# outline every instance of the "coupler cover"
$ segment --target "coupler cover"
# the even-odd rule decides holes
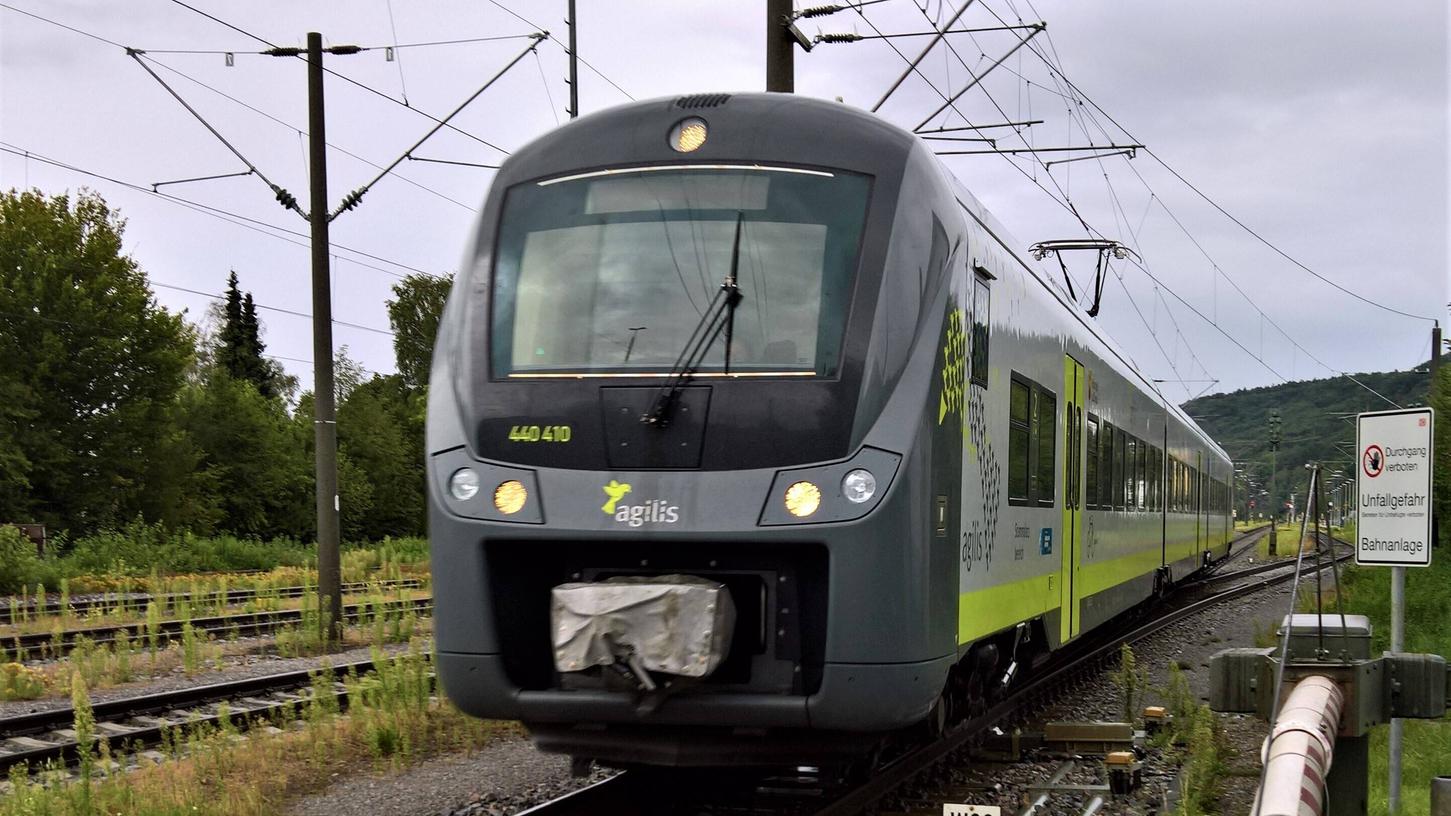
[[[700,679],[712,673],[723,662],[730,648],[735,619],[734,604],[727,588],[719,583],[688,575],[614,577],[601,582],[569,583],[552,588],[551,619],[555,668],[562,673],[621,663],[637,669]]]

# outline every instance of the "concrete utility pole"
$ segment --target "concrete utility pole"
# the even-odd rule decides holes
[[[794,93],[794,49],[796,41],[791,31],[793,8],[792,0],[767,0],[766,49],[766,91]]]
[[[1269,497],[1271,525],[1269,535],[1268,555],[1277,556],[1277,528],[1279,512],[1279,506],[1275,488],[1276,480],[1276,467],[1277,453],[1280,442],[1280,413],[1278,409],[1272,409],[1270,416],[1269,444],[1271,455],[1271,469],[1269,487]]]
[[[318,561],[319,581],[319,610],[323,617],[327,640],[339,640],[342,633],[342,609],[339,540],[339,511],[337,461],[337,445],[330,281],[330,251],[326,161],[324,92],[321,33],[311,32],[307,35],[310,177],[310,203],[313,319],[314,421]]]

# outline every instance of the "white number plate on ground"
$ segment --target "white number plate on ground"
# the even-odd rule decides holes
[[[962,804],[942,804],[942,816],[1001,816],[1001,808],[997,806]]]

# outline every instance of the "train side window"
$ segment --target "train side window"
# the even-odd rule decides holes
[[[1113,510],[1113,470],[1115,430],[1111,423],[1104,422],[1102,433],[1103,437],[1102,456],[1100,464],[1099,503],[1101,509]]]
[[[1029,454],[1030,432],[1029,424],[1031,393],[1030,387],[1015,376],[1010,382],[1010,404],[1008,498],[1010,504],[1026,504],[1029,496]]]
[[[1090,412],[1087,416],[1087,429],[1086,450],[1087,454],[1086,467],[1086,506],[1091,509],[1096,509],[1098,505],[1099,429],[1099,419]]]
[[[1040,388],[1035,390],[1035,405],[1036,421],[1034,425],[1034,445],[1036,449],[1037,475],[1033,497],[1038,505],[1053,505],[1055,501],[1056,473],[1055,466],[1056,408],[1056,397],[1052,392]]]
[[[1127,447],[1125,431],[1120,427],[1116,432],[1116,437],[1114,466],[1114,488],[1113,493],[1115,506],[1120,510],[1125,509],[1126,485],[1126,472],[1125,468]]]
[[[971,355],[971,382],[984,387],[988,386],[988,362],[990,292],[987,282],[975,276],[974,281],[972,320]]]
[[[1157,511],[1162,510],[1162,451],[1155,446],[1151,446],[1150,451],[1151,456],[1150,467],[1150,494],[1151,510]]]
[[[1125,454],[1126,470],[1124,503],[1126,508],[1131,511],[1136,508],[1136,490],[1137,484],[1135,476],[1135,465],[1137,458],[1139,445],[1136,437],[1128,435]]]
[[[1149,504],[1149,485],[1148,476],[1149,454],[1149,443],[1139,439],[1139,458],[1133,467],[1133,475],[1138,483],[1138,496],[1139,502],[1138,506],[1139,510],[1148,510]]]

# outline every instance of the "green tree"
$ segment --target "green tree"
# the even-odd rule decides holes
[[[312,469],[310,455],[310,421],[305,427],[288,415],[281,400],[265,398],[251,383],[236,380],[219,365],[208,369],[202,382],[188,388],[183,398],[185,430],[196,446],[201,482],[193,499],[198,508],[196,515],[210,520],[217,530],[261,537],[300,536],[315,528],[312,519]]]
[[[453,281],[453,276],[436,276],[414,273],[393,286],[394,299],[388,301],[389,324],[395,334],[394,346],[398,373],[406,387],[412,389],[425,388],[428,384],[432,352],[442,311]]]
[[[0,520],[38,520],[54,528],[84,533],[131,517],[146,507],[155,512],[147,496],[159,487],[151,481],[166,472],[158,460],[169,454],[176,398],[195,355],[194,334],[180,317],[157,305],[142,269],[122,251],[123,222],[95,193],[47,197],[36,192],[0,193],[0,508]]]
[[[261,326],[257,316],[256,305],[251,292],[241,292],[238,277],[235,271],[230,271],[225,301],[222,313],[222,326],[216,341],[215,360],[233,379],[252,383],[265,398],[281,397],[286,384],[279,366],[263,354],[266,346],[261,337]]]
[[[344,507],[344,516],[356,519],[363,537],[420,535],[424,529],[424,466],[421,445],[422,429],[412,420],[410,402],[413,397],[398,375],[376,376],[354,387],[338,411],[339,450],[360,471],[357,475],[368,480],[369,501],[366,507],[355,504],[351,511]],[[348,527],[350,518],[344,518],[344,528]]]

